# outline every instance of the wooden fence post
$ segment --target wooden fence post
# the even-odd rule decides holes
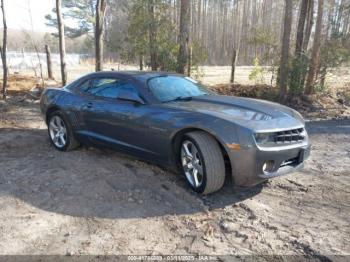
[[[235,49],[234,48],[233,52],[231,64],[231,72],[230,83],[234,84],[235,74],[236,61],[237,57],[237,50]]]
[[[53,75],[52,68],[51,53],[49,45],[45,45],[45,47],[47,62],[48,78],[49,79],[54,79]]]

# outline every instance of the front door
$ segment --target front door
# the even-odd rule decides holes
[[[87,92],[87,98],[86,102],[83,106],[83,119],[86,127],[86,131],[91,140],[95,143],[113,147],[127,152],[145,157],[153,157],[158,154],[142,146],[144,144],[139,142],[145,128],[144,124],[146,123],[142,117],[144,111],[148,105],[144,105],[131,101],[117,99],[119,91],[126,90],[134,92],[138,92],[132,83],[126,80],[108,77],[104,78],[97,78],[92,80],[90,89]],[[147,140],[147,137],[142,138]]]

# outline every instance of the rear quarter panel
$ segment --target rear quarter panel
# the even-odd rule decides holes
[[[47,111],[52,107],[57,105],[57,101],[59,100],[59,97],[63,95],[62,92],[63,92],[62,89],[56,88],[45,88],[41,96],[40,103],[40,109],[43,116],[45,118]]]
[[[78,107],[76,106],[82,103],[77,100],[79,100],[78,96],[75,95],[67,90],[66,90],[62,88],[46,88],[41,96],[40,105],[41,112],[46,122],[46,117],[48,113],[52,110],[60,109],[58,110],[60,110],[68,116],[71,121],[70,110],[72,109]]]

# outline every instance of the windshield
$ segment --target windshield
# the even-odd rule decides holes
[[[156,98],[162,102],[166,102],[184,98],[188,98],[208,94],[213,92],[209,90],[205,87],[201,85],[196,81],[188,77],[174,76],[168,75],[170,76],[161,76],[152,78],[148,81],[148,85],[151,91]]]

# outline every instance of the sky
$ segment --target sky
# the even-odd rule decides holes
[[[46,20],[44,16],[50,13],[55,4],[55,0],[4,0],[5,8],[5,13],[7,20],[7,25],[9,29],[14,29],[23,30],[21,29],[32,30],[42,32],[52,32],[54,28],[47,27],[45,24]],[[32,28],[30,20],[29,10],[31,10],[32,16],[32,20],[33,28]]]

